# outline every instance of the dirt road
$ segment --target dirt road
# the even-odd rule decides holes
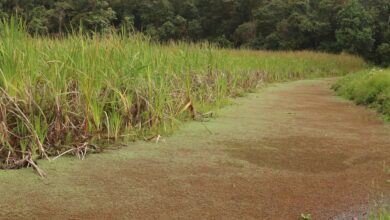
[[[273,85],[256,94],[236,100],[237,104],[223,109],[218,119],[205,123],[188,123],[172,137],[167,138],[160,143],[133,143],[123,149],[90,156],[84,161],[68,158],[61,159],[53,163],[41,162],[40,166],[46,171],[48,178],[42,181],[28,169],[16,171],[0,171],[0,219],[18,219],[22,218],[43,219],[263,219],[279,220],[298,219],[302,213],[310,213],[314,219],[350,219],[355,216],[364,216],[370,202],[389,198],[390,184],[385,183],[390,177],[385,169],[390,159],[390,128],[382,122],[375,113],[334,96],[330,88],[332,80],[313,80]]]

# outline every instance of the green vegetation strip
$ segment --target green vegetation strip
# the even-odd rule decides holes
[[[178,121],[207,117],[211,111],[226,104],[228,98],[242,95],[255,89],[265,83],[318,77],[339,76],[366,68],[365,62],[359,58],[347,55],[333,55],[310,52],[259,52],[244,50],[224,50],[205,44],[172,43],[164,46],[153,42],[141,35],[126,36],[117,34],[97,35],[93,36],[75,35],[60,39],[29,37],[22,23],[12,18],[10,22],[3,22],[0,26],[1,33],[0,44],[0,168],[18,168],[29,165],[35,166],[34,160],[41,158],[49,159],[59,155],[72,154],[82,158],[89,152],[101,151],[102,143],[134,140],[142,137],[149,139],[155,135],[168,133],[175,129]]]
[[[353,100],[360,105],[366,105],[375,109],[384,115],[385,119],[390,120],[390,69],[372,69],[349,75],[342,79],[338,82],[333,87],[337,92],[340,95],[348,99]]]

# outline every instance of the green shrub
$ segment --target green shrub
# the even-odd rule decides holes
[[[347,98],[353,100],[360,105],[366,105],[376,109],[381,113],[387,118],[390,119],[390,70],[375,70],[361,72],[359,73],[349,75],[345,77],[336,83],[333,87],[336,90],[338,94]]]

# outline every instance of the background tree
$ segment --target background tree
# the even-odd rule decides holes
[[[43,6],[37,6],[39,7],[34,7],[32,10],[27,13],[28,19],[27,27],[29,32],[33,33],[34,34],[46,34],[48,31],[48,23],[49,25],[48,13],[47,9]]]
[[[52,6],[48,11],[48,15],[50,19],[51,27],[52,32],[57,32],[62,35],[64,23],[70,19],[66,16],[69,16],[70,11],[74,10],[72,3],[68,1],[58,1],[60,2],[55,2]]]
[[[340,47],[344,50],[350,53],[363,55],[367,57],[372,50],[373,44],[374,42],[372,26],[373,24],[371,16],[368,14],[359,1],[355,0],[350,0],[340,11],[338,15],[338,21],[339,27],[336,31],[336,35],[337,41]]]
[[[81,23],[83,28],[87,31],[92,31],[103,32],[109,29],[111,26],[112,21],[116,18],[116,14],[109,5],[108,2],[101,0],[73,0],[72,4],[73,6],[73,10],[69,12],[71,16],[70,24],[74,27],[78,27]]]
[[[110,30],[142,32],[161,42],[166,42],[172,40],[201,41],[207,41],[228,47],[242,47],[256,49],[287,50],[317,50],[337,53],[343,51],[360,55],[373,62],[384,65],[389,65],[390,23],[390,5],[389,0],[273,0],[0,0],[0,17],[5,18],[15,15],[23,17],[26,21],[28,31],[33,34],[41,34],[64,35],[68,34],[82,25],[84,32],[104,32]]]

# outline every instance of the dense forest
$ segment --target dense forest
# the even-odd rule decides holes
[[[61,36],[74,31],[81,31],[96,33],[101,33],[115,30],[122,31],[140,31],[148,35],[153,39],[163,42],[173,40],[198,41],[207,41],[215,43],[223,47],[243,47],[256,49],[279,50],[316,50],[335,53],[346,52],[359,55],[378,64],[390,65],[390,0],[240,0],[0,0],[0,16],[5,18],[15,15],[24,17],[27,29],[32,34]]]

